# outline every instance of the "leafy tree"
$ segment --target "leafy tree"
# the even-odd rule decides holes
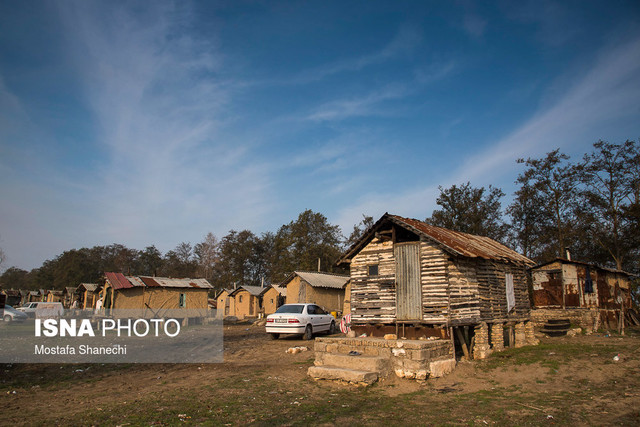
[[[295,270],[317,271],[319,259],[321,270],[330,272],[336,270],[334,264],[341,254],[341,244],[343,237],[338,226],[330,224],[324,215],[306,209],[304,212],[300,213],[297,219],[281,227],[275,237],[274,245],[273,276],[274,282],[279,282],[289,273]]]
[[[193,257],[191,243],[183,242],[176,246],[173,250],[167,252],[164,257],[163,262],[162,275],[170,277],[191,277],[195,276],[197,265]]]
[[[489,237],[501,242],[505,241],[508,229],[502,218],[501,198],[505,196],[502,190],[491,186],[487,189],[483,187],[478,188],[471,186],[470,182],[459,186],[454,185],[447,189],[439,188],[440,194],[436,201],[441,208],[433,211],[432,216],[425,221],[433,225],[457,231]]]
[[[577,182],[575,178],[576,172],[574,167],[568,163],[569,157],[557,149],[550,152],[543,159],[518,159],[518,163],[526,165],[527,169],[519,175],[516,182],[527,188],[528,196],[531,201],[539,204],[541,214],[535,218],[539,228],[538,242],[540,246],[536,252],[539,258],[546,259],[555,256],[564,256],[564,251],[573,231],[573,216]]]
[[[524,255],[532,259],[539,258],[543,239],[542,227],[544,215],[542,211],[543,203],[541,195],[527,181],[515,192],[513,201],[506,211],[511,220],[511,226],[509,234],[510,243]]]
[[[7,288],[20,289],[25,289],[29,288],[29,284],[28,280],[29,272],[25,270],[15,267],[9,267],[0,277],[0,287],[7,289]]]
[[[219,288],[230,288],[234,286],[249,285],[258,286],[261,281],[257,264],[258,257],[256,256],[256,252],[259,239],[249,230],[238,231],[232,230],[222,238],[219,244],[219,261],[216,265],[214,278],[215,286]]]
[[[623,144],[612,144],[599,140],[594,146],[594,151],[585,155],[582,163],[576,166],[576,174],[582,185],[579,202],[575,213],[578,223],[586,238],[582,239],[582,244],[588,248],[584,252],[589,254],[591,259],[605,263],[611,258],[617,268],[621,270],[634,246],[633,225],[625,214],[630,212],[630,205],[633,199],[633,167],[629,161],[633,158],[635,142],[629,141]]]
[[[136,267],[137,274],[144,275],[153,276],[157,276],[163,264],[162,253],[153,245],[145,248],[145,250],[139,252],[137,257],[138,261],[137,268]]]

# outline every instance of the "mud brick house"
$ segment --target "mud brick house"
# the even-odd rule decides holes
[[[103,285],[100,291],[100,297],[103,301],[103,310],[141,310],[140,317],[162,317],[167,310],[171,310],[171,315],[176,317],[176,309],[184,315],[183,319],[195,319],[208,317],[208,293],[213,287],[206,279],[170,278],[139,276],[125,276],[120,273],[106,272]],[[129,317],[125,313],[124,317]]]
[[[623,325],[621,318],[636,325],[638,320],[633,310],[630,292],[631,274],[621,270],[600,267],[594,264],[560,258],[532,267],[533,305],[532,318],[537,325],[541,325],[550,319],[564,318],[590,331],[601,326],[613,329],[621,329]]]
[[[229,295],[229,297],[234,299],[235,314],[233,315],[241,319],[251,317],[257,317],[264,312],[262,306],[262,295],[268,289],[258,286],[241,286],[233,290]]]
[[[313,272],[295,271],[289,275],[287,279],[280,285],[286,288],[286,304],[299,303],[313,303],[323,307],[326,310],[330,312],[342,312],[344,306],[345,296],[345,290],[350,276],[319,272]]]
[[[387,214],[383,216],[354,243],[339,260],[337,264],[350,268],[351,286],[351,324],[357,335],[364,333],[373,337],[391,333],[401,337],[417,339],[431,337],[449,339],[453,336],[467,357],[483,358],[492,351],[504,349],[505,337],[509,345],[519,346],[536,343],[530,318],[531,310],[527,282],[527,269],[535,264],[524,256],[489,238],[439,228],[418,220]]]
[[[229,316],[235,316],[235,299],[229,296],[233,291],[233,289],[224,289],[216,295],[217,309],[217,317],[221,317],[221,318]]]

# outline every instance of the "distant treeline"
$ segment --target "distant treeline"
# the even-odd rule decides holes
[[[504,210],[502,206],[503,190],[495,187],[473,187],[470,182],[441,189],[437,201],[438,207],[426,221],[432,224],[459,231],[491,237],[510,246],[536,261],[543,262],[565,254],[569,248],[573,258],[638,273],[640,269],[640,146],[635,140],[616,144],[600,141],[593,145],[593,150],[578,161],[572,163],[568,156],[555,149],[540,159],[518,159],[524,168],[516,180],[518,187],[511,204]],[[294,221],[281,226],[276,232],[266,232],[259,236],[248,230],[232,230],[220,240],[210,232],[198,244],[183,242],[163,255],[154,245],[141,250],[131,249],[119,244],[69,250],[29,272],[12,266],[0,276],[0,286],[4,288],[38,289],[59,289],[85,282],[96,283],[105,271],[114,271],[134,275],[151,275],[173,277],[205,277],[218,289],[240,285],[254,285],[279,283],[293,270],[317,270],[319,261],[322,271],[346,273],[333,266],[340,254],[361,236],[375,220],[366,214],[347,237],[321,213],[306,210]],[[402,214],[389,205],[388,212]]]

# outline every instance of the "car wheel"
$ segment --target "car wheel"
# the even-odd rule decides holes
[[[11,316],[9,315],[5,315],[3,319],[6,322],[11,322],[12,320]]]
[[[280,334],[278,333],[271,333],[270,336],[271,334],[271,339],[276,340],[278,339]]]
[[[335,321],[332,321],[329,330],[329,334],[331,335],[336,333],[336,326]]]
[[[307,325],[304,332],[303,339],[307,340],[311,340],[313,337],[312,325]]]

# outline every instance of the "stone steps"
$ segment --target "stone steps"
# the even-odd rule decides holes
[[[379,374],[374,372],[359,370],[327,365],[320,366],[313,366],[308,369],[308,375],[315,379],[340,380],[355,383],[359,383],[372,384],[378,380]]]
[[[361,355],[353,355],[337,353],[326,353],[317,356],[315,363],[316,366],[338,366],[359,371],[364,371],[381,373],[386,371],[390,373],[389,360],[381,357]]]

